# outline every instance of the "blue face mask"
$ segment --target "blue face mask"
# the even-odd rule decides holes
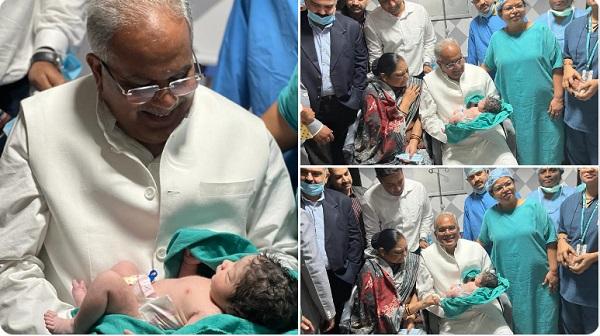
[[[301,182],[301,188],[302,192],[310,196],[318,196],[322,194],[324,189],[324,184],[320,183],[309,183],[302,181]]]
[[[330,15],[326,16],[320,16],[309,10],[308,11],[308,18],[314,23],[318,25],[323,27],[327,26],[331,24],[335,21],[335,14]]]

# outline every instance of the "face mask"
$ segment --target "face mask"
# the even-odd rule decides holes
[[[566,17],[570,16],[574,9],[575,8],[571,7],[561,11],[550,10],[550,11],[554,16],[559,17]]]
[[[553,187],[544,187],[540,186],[540,188],[543,192],[548,193],[554,194],[555,193],[559,192],[561,188],[561,185],[559,184]]]
[[[309,183],[302,181],[301,184],[301,191],[310,196],[317,196],[322,194],[324,189],[324,184],[318,183]]]
[[[310,11],[308,11],[308,18],[314,23],[320,26],[327,26],[331,24],[335,21],[335,14],[330,15],[322,17]]]

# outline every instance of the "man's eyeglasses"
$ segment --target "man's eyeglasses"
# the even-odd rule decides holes
[[[187,77],[170,82],[167,87],[161,87],[157,85],[152,85],[134,88],[125,90],[112,74],[108,66],[104,61],[100,60],[101,64],[106,70],[111,78],[116,84],[129,103],[139,105],[146,103],[152,99],[159,91],[168,90],[176,97],[187,95],[193,92],[198,86],[203,77],[198,64],[194,53],[192,51],[195,71],[194,76]]]
[[[455,61],[447,63],[442,63],[443,66],[450,70],[452,70],[461,66],[464,62],[465,61],[463,57],[461,57],[461,58]]]

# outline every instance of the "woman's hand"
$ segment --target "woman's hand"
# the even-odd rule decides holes
[[[596,251],[595,253],[584,253],[578,256],[573,259],[573,263],[569,267],[570,271],[576,274],[581,274],[587,270],[593,263],[597,262],[598,255]]]
[[[598,80],[596,79],[592,79],[594,80],[589,80],[582,83],[577,90],[574,95],[577,99],[584,101],[586,101],[593,97],[597,92],[598,90]]]
[[[558,98],[557,97],[553,97],[548,108],[548,112],[550,116],[550,118],[554,119],[558,119],[560,116],[562,112],[564,106],[563,103],[563,99],[562,97]]]
[[[421,301],[422,307],[422,309],[434,305],[439,305],[440,299],[438,295],[432,294],[426,297],[425,297],[423,301]]]
[[[321,331],[324,333],[326,333],[334,328],[335,324],[335,319],[334,317],[329,320],[325,321],[323,327]]]
[[[406,89],[403,97],[400,103],[399,108],[403,113],[408,113],[409,110],[411,105],[415,102],[418,97],[420,93],[421,88],[417,85],[411,85],[406,88]]]
[[[419,141],[416,139],[410,139],[409,143],[408,144],[405,149],[405,151],[408,155],[409,158],[411,158],[416,152],[418,148]]]
[[[571,66],[573,65],[565,65],[563,68],[563,76],[562,83],[563,89],[574,95],[576,89],[575,84],[577,81],[581,82],[582,80],[581,75]]]
[[[557,291],[558,287],[559,279],[557,275],[557,272],[555,271],[550,270],[546,275],[542,284],[543,285],[549,284],[548,285],[550,292],[554,292]]]

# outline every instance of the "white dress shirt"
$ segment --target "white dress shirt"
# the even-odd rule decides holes
[[[0,63],[0,85],[10,84],[17,81],[26,76],[30,66],[31,57],[36,50],[42,47],[49,47],[56,51],[64,59],[69,47],[78,46],[85,35],[85,21],[84,12],[85,0],[11,0],[0,3]]]
[[[469,64],[465,64],[465,70],[458,82],[451,79],[438,67],[424,77],[419,111],[424,131],[433,137],[442,142],[442,161],[444,165],[464,165],[473,164],[482,165],[486,164],[493,165],[518,165],[508,146],[501,126],[499,125],[487,131],[476,132],[466,139],[456,144],[447,144],[447,137],[444,132],[445,126],[453,113],[460,105],[464,105],[464,99],[471,95],[478,94],[483,96],[498,95],[496,88],[490,76],[482,68]]]
[[[434,47],[436,40],[434,29],[427,12],[422,5],[405,1],[405,8],[399,18],[387,12],[383,8],[378,7],[367,15],[364,28],[364,32],[369,54],[369,64],[386,52],[392,52],[400,54],[407,62],[410,76],[417,76],[422,72],[424,63],[429,63],[433,64],[435,60],[434,51]]]
[[[96,84],[90,75],[29,97],[22,102],[23,109],[9,138],[0,162],[0,258],[0,326],[8,333],[47,333],[42,316],[47,309],[57,310],[64,317],[72,305],[71,279],[82,279],[87,283],[119,261],[130,260],[144,273],[154,268],[164,277],[163,265],[167,246],[174,232],[181,227],[196,227],[237,234],[248,239],[260,249],[270,248],[283,252],[285,261],[295,265],[297,250],[297,212],[289,179],[280,150],[261,120],[232,102],[204,87],[197,88],[189,114],[171,134],[159,158],[153,158],[147,150],[120,130],[104,104],[97,102]]]
[[[371,238],[374,234],[388,228],[394,228],[400,231],[406,238],[409,250],[414,253],[419,247],[419,239],[426,239],[433,231],[433,216],[429,199],[425,188],[421,183],[405,178],[404,183],[404,188],[400,197],[391,195],[386,191],[381,184],[377,184],[369,188],[364,195],[363,217],[367,241],[370,246]],[[366,252],[369,253],[371,248],[367,247]]]

